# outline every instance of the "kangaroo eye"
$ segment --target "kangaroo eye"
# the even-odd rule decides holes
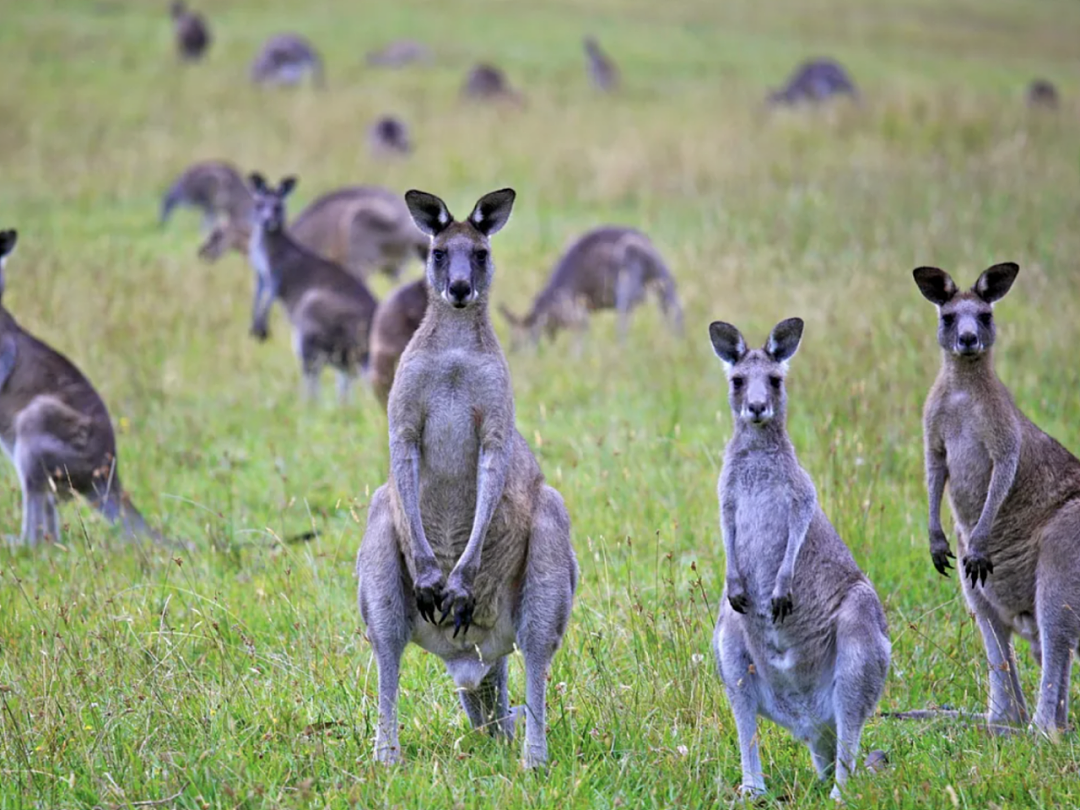
[[[739,376],[733,376],[730,381],[732,387],[734,391],[738,391],[742,389],[745,381],[743,377]]]
[[[978,319],[981,324],[986,327],[990,326],[992,322],[992,314],[988,312],[978,314]]]
[[[770,376],[769,380],[772,388],[776,390],[780,390],[783,381],[781,377],[777,376]]]
[[[437,249],[432,251],[432,257],[435,263],[440,264],[444,262],[446,258],[446,250]]]
[[[488,257],[488,251],[482,249],[474,252],[474,259],[477,264],[486,264]]]
[[[941,316],[942,323],[946,327],[951,327],[954,323],[956,318],[955,314],[950,313],[946,313]]]

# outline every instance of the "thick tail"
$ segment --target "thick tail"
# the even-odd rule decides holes
[[[115,525],[121,525],[129,538],[149,540],[157,544],[172,546],[177,544],[164,538],[161,534],[151,527],[126,494],[115,488],[94,505],[109,522]]]
[[[174,209],[185,201],[183,190],[180,183],[176,182],[169,190],[163,199],[160,214],[159,223],[162,228],[166,225]]]

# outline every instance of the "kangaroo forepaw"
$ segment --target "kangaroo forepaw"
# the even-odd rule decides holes
[[[448,586],[442,602],[442,613],[438,623],[442,624],[452,613],[454,624],[454,639],[458,636],[459,632],[464,636],[471,625],[475,606],[475,599],[470,588]]]
[[[793,612],[793,602],[790,593],[779,596],[774,596],[771,601],[771,605],[772,619],[773,623],[782,623],[785,617]]]
[[[990,559],[986,556],[978,552],[973,551],[965,556],[963,561],[965,576],[971,580],[972,588],[979,584],[984,585],[988,576],[993,573],[993,565]]]
[[[442,604],[445,598],[441,572],[436,568],[418,576],[414,587],[414,591],[420,616],[425,620],[436,625],[436,611]]]
[[[950,550],[947,539],[943,535],[938,538],[932,536],[930,546],[931,555],[934,566],[938,573],[944,576],[948,577],[948,570],[953,569],[949,559],[955,559],[955,555]]]
[[[745,592],[735,593],[729,592],[728,599],[730,605],[734,611],[741,614],[745,614],[749,608],[750,604],[749,598]]]

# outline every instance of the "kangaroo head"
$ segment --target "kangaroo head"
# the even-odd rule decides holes
[[[295,187],[297,182],[296,178],[292,176],[284,177],[276,190],[267,185],[264,177],[258,173],[253,173],[248,177],[253,196],[253,205],[252,218],[255,225],[261,227],[268,233],[281,232],[285,226],[285,199]]]
[[[782,420],[786,409],[786,393],[784,383],[788,362],[798,349],[805,323],[797,317],[782,321],[774,327],[764,347],[750,350],[738,329],[730,323],[719,321],[711,323],[709,328],[710,338],[715,352],[725,365],[729,382],[729,400],[732,412],[737,422],[758,427],[766,425],[775,420]]]
[[[991,306],[1009,291],[1019,271],[1018,264],[1008,262],[995,265],[984,271],[969,291],[960,291],[948,273],[936,267],[918,267],[913,273],[915,281],[925,298],[936,305],[939,313],[938,342],[945,351],[959,357],[975,358],[984,355],[993,345],[997,336]]]
[[[413,189],[406,193],[405,200],[416,226],[430,237],[431,246],[426,266],[427,281],[435,294],[434,301],[441,301],[457,309],[463,309],[478,301],[485,301],[495,270],[491,259],[489,238],[501,229],[508,221],[515,198],[515,192],[508,188],[482,196],[465,222],[456,222],[441,199],[434,195]]]

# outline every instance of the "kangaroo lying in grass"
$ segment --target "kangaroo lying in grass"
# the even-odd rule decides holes
[[[131,502],[121,486],[114,433],[107,409],[94,387],[68,359],[21,328],[0,300],[0,443],[16,469],[22,490],[23,504],[21,543],[33,545],[45,540],[59,541],[62,535],[57,503],[79,493],[111,523],[119,523],[129,535],[161,541]],[[16,230],[0,231],[0,297],[5,287],[4,268],[17,243]]]
[[[359,606],[378,665],[379,711],[374,755],[382,762],[399,761],[397,706],[400,659],[410,640],[442,658],[459,691],[461,703],[473,726],[496,736],[512,737],[515,725],[508,698],[508,656],[517,647],[525,662],[525,766],[532,768],[546,762],[545,699],[548,667],[566,629],[577,581],[577,562],[570,542],[570,520],[559,492],[546,485],[537,461],[515,427],[514,404],[508,367],[489,319],[487,301],[493,274],[489,238],[507,223],[515,193],[508,188],[481,197],[466,221],[456,222],[439,197],[413,190],[405,196],[416,223],[432,240],[426,271],[429,302],[423,322],[403,355],[389,399],[390,480],[374,493],[357,562]]]
[[[164,196],[161,207],[160,222],[164,227],[176,208],[182,206],[192,207],[202,212],[204,228],[208,230],[217,226],[223,228],[228,226],[249,228],[252,206],[251,194],[239,172],[233,164],[223,161],[202,161],[191,165],[176,179]],[[217,225],[224,218],[226,225]]]
[[[651,290],[657,294],[660,306],[673,332],[682,334],[682,311],[673,277],[652,242],[642,233],[626,227],[606,226],[589,231],[571,244],[557,264],[546,286],[537,296],[528,314],[519,318],[504,306],[500,309],[514,330],[513,346],[538,342],[544,332],[551,338],[562,328],[573,328],[581,334],[587,329],[590,312],[613,308],[618,312],[620,337],[625,340],[631,311],[643,301],[646,293]]]
[[[837,799],[855,766],[862,730],[884,691],[891,651],[884,611],[874,589],[820,507],[812,480],[800,465],[786,431],[785,371],[801,340],[803,321],[791,318],[776,325],[763,349],[750,350],[736,326],[714,321],[709,328],[713,348],[727,368],[734,433],[725,450],[718,491],[727,572],[724,594],[714,637],[714,650],[737,728],[742,769],[742,793],[753,795],[765,792],[756,719],[760,714],[791,730],[795,737],[807,744],[820,779],[836,778],[831,795]]]
[[[921,293],[938,308],[938,342],[942,350],[942,366],[924,405],[924,429],[931,557],[938,572],[946,576],[953,556],[940,519],[941,502],[947,485],[963,569],[962,589],[982,635],[989,665],[989,705],[986,719],[992,728],[1029,722],[1011,638],[1016,632],[1030,642],[1034,658],[1041,663],[1042,675],[1034,726],[1054,739],[1066,729],[1071,664],[1080,636],[1080,460],[1036,426],[1019,409],[994,370],[992,349],[997,337],[992,306],[1009,291],[1019,271],[1017,264],[1003,263],[985,270],[970,290],[961,291],[943,269],[922,266],[913,272]]]

